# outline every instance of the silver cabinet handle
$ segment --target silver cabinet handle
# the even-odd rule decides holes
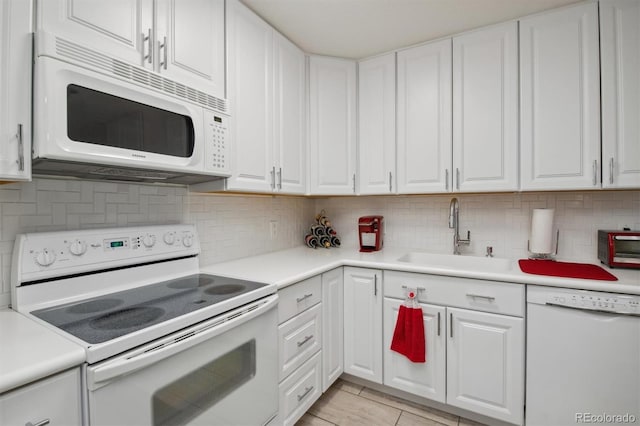
[[[45,419],[36,423],[28,422],[24,425],[27,426],[45,426],[50,424],[50,419]]]
[[[450,313],[450,337],[453,338],[453,315],[454,314]]]
[[[389,172],[389,191],[390,193],[393,192],[392,185],[392,172]]]
[[[273,166],[271,171],[270,172],[270,179],[271,183],[270,185],[272,190],[275,190],[275,166]]]
[[[297,342],[297,346],[300,347],[304,345],[306,343],[313,338],[313,335],[308,335],[310,336],[305,336],[305,338],[301,341]]]
[[[374,275],[374,296],[377,297],[377,275]]]
[[[416,287],[416,290],[419,292],[425,292],[426,290],[426,288],[422,287]],[[401,289],[408,289],[409,287],[405,285],[402,285]]]
[[[447,169],[445,169],[445,190],[448,191],[449,191],[449,170]]]
[[[597,184],[597,169],[598,161],[596,160],[594,160],[593,165],[593,185],[596,186]]]
[[[474,294],[466,294],[467,297],[470,297],[474,299],[478,298],[487,300],[490,302],[494,301],[495,299],[495,297],[482,295]]]
[[[441,316],[439,311],[437,314],[437,336],[440,336],[441,334]]]
[[[167,67],[168,60],[167,53],[167,37],[165,36],[163,37],[163,41],[159,46],[159,54],[161,53],[163,54],[163,58],[162,62],[159,63],[160,68],[164,68],[166,71]]]
[[[278,177],[278,189],[281,190],[282,188],[282,168],[280,167],[277,173]]]
[[[613,184],[614,182],[614,158],[612,157],[610,158],[609,167],[609,180],[610,184]]]
[[[306,387],[304,392],[300,395],[297,395],[298,402],[299,402],[307,396],[314,388],[313,386],[308,386],[310,387]]]
[[[456,189],[459,190],[460,188],[460,173],[459,168],[456,168]]]
[[[356,191],[356,175],[354,172],[352,179],[353,192],[355,195]]]
[[[305,300],[313,296],[313,293],[309,293],[311,294],[306,294],[302,297],[296,299],[297,303],[300,303]]]
[[[24,150],[23,129],[23,125],[19,123],[17,126],[17,132],[16,136],[18,144],[18,158],[17,160],[19,171],[24,171]]]
[[[153,53],[152,44],[152,30],[150,27],[147,34],[142,33],[142,39],[143,41],[142,46],[143,62],[146,60],[150,65],[152,62],[152,51]],[[147,48],[148,54],[145,55],[145,43],[147,43]]]

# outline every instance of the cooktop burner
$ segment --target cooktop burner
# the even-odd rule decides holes
[[[93,344],[101,343],[221,302],[265,286],[266,284],[202,274],[196,274],[106,295],[77,302],[31,312],[35,316],[65,331],[86,342]]]

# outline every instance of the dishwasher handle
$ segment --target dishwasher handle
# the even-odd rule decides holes
[[[221,334],[232,328],[240,325],[263,314],[277,306],[278,296],[273,295],[258,302],[240,308],[209,320],[204,323],[153,343],[146,348],[142,348],[132,353],[121,357],[97,367],[88,369],[89,386],[108,381],[118,377],[146,367],[162,360],[202,342]]]

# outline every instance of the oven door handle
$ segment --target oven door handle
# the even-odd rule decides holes
[[[104,385],[99,383],[106,382],[123,375],[142,369],[202,342],[225,332],[261,315],[277,306],[278,296],[276,294],[209,320],[183,331],[162,339],[139,349],[96,367],[88,367],[88,387],[93,390]]]

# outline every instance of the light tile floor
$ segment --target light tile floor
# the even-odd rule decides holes
[[[480,426],[482,424],[447,413],[433,409],[398,398],[358,385],[353,384],[339,379],[308,411],[295,426],[350,426],[354,425],[381,426]]]

